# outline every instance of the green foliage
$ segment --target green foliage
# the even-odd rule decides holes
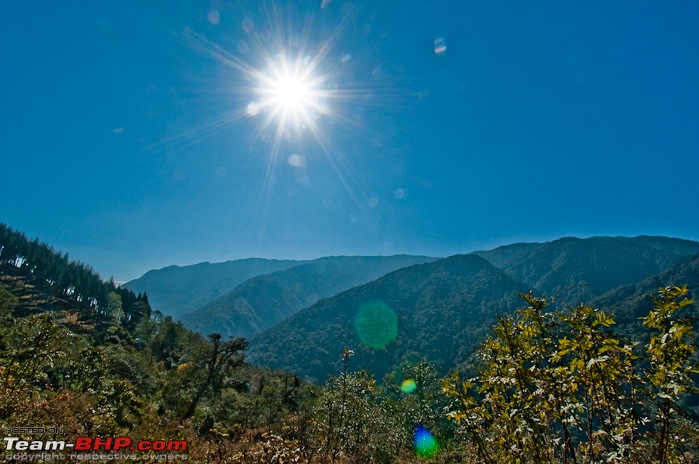
[[[324,462],[344,462],[343,457],[350,462],[383,463],[400,462],[417,462],[419,458],[414,439],[416,430],[421,427],[435,435],[433,452],[437,453],[439,442],[446,442],[450,436],[452,427],[443,415],[443,407],[447,404],[446,399],[440,392],[440,381],[437,369],[425,361],[405,362],[380,385],[368,371],[349,372],[348,365],[353,353],[345,349],[342,356],[343,371],[340,375],[329,378],[317,392],[317,397],[311,412],[311,419],[303,442]],[[405,393],[399,387],[405,379],[413,380],[417,387],[410,393]]]
[[[457,257],[391,274],[388,278],[344,294],[336,307],[328,300],[315,307],[320,319],[330,324],[321,339],[310,340],[327,357],[304,353],[314,372],[340,371],[321,386],[309,385],[293,374],[254,367],[244,362],[246,340],[196,334],[149,306],[147,295],[136,295],[99,278],[90,268],[4,226],[0,228],[0,427],[22,424],[59,424],[74,435],[186,439],[191,443],[190,461],[217,463],[238,462],[391,463],[604,462],[655,463],[696,462],[699,455],[699,428],[686,408],[697,402],[696,359],[691,299],[687,287],[665,287],[653,300],[654,309],[643,318],[643,343],[627,341],[616,332],[617,319],[607,312],[581,304],[563,311],[550,311],[549,300],[522,294],[527,306],[514,314],[490,318],[493,302],[508,302],[501,297],[513,285],[506,275],[476,257]],[[357,341],[357,335],[345,332],[363,301],[381,297],[399,316],[399,337],[384,351],[359,346],[344,350],[338,361],[331,348],[344,340]],[[408,362],[417,353],[450,365],[465,360],[490,320],[495,322],[492,334],[479,349],[475,375],[462,381],[456,373],[441,382],[438,368],[426,361]],[[306,331],[282,333],[287,351],[304,350]],[[368,365],[389,373],[378,383],[369,371],[352,372],[350,364]],[[415,319],[408,318],[406,308],[415,313]]]
[[[502,460],[543,463],[552,462],[615,462],[640,458],[648,436],[650,417],[655,414],[658,418],[656,455],[660,462],[677,459],[669,442],[671,417],[677,417],[677,406],[683,394],[696,391],[692,374],[698,372],[689,360],[693,350],[688,341],[693,331],[688,319],[672,319],[675,311],[692,303],[689,299],[681,299],[687,292],[686,288],[662,289],[659,298],[654,298],[655,308],[643,322],[659,332],[651,340],[644,354],[639,351],[638,346],[621,340],[613,331],[614,318],[602,311],[581,305],[565,311],[546,311],[548,301],[528,295],[521,295],[529,306],[517,312],[515,317],[499,318],[494,330],[479,352],[481,363],[477,377],[461,382],[456,373],[444,380],[443,391],[455,400],[449,415],[477,448],[483,462],[494,463]],[[658,399],[657,403],[645,401],[642,390]],[[645,387],[647,378],[654,389],[649,393]]]
[[[442,370],[468,360],[473,350],[485,336],[492,322],[493,307],[515,309],[518,300],[513,290],[526,288],[480,257],[473,255],[459,255],[428,263],[404,268],[374,281],[327,299],[322,300],[260,334],[251,341],[249,360],[296,373],[319,383],[341,369],[341,362],[331,347],[344,346],[355,351],[353,362],[370,371],[379,379],[397,369],[404,358],[427,358]],[[397,322],[396,338],[389,337],[378,343],[364,331],[368,327],[379,339],[384,335],[370,316],[377,316],[393,325]],[[370,312],[367,319],[362,317],[362,309],[367,304],[381,308],[380,313]]]
[[[6,318],[5,325],[0,332],[3,348],[0,352],[0,390],[4,399],[0,403],[0,417],[7,416],[13,413],[25,403],[27,398],[31,397],[34,391],[49,383],[49,373],[61,359],[63,354],[59,347],[64,344],[67,333],[59,327],[49,317],[36,315],[17,320],[11,317]]]
[[[86,338],[74,334],[59,325],[47,315],[32,315],[16,319],[12,318],[9,325],[2,330],[4,348],[0,353],[0,389],[3,393],[3,400],[0,406],[0,422],[30,419],[35,412],[37,399],[49,401],[61,396],[66,392],[79,392],[87,395],[85,399],[91,412],[90,422],[83,422],[84,427],[99,433],[105,433],[128,430],[135,424],[140,414],[141,401],[137,396],[135,387],[126,379],[108,373],[108,369],[114,360],[102,347],[92,346]]]
[[[4,322],[8,321],[11,316],[14,309],[17,306],[18,300],[7,288],[6,286],[0,283],[0,322]]]
[[[366,456],[371,454],[370,443],[371,431],[373,423],[372,418],[374,411],[374,396],[376,392],[376,382],[367,371],[352,373],[343,373],[338,377],[331,379],[321,392],[317,406],[314,410],[315,422],[315,431],[320,445],[319,452],[329,455],[334,462],[340,454],[349,454],[355,456]]]
[[[687,317],[679,317],[678,312],[683,308],[693,304],[693,300],[687,297],[688,289],[684,287],[668,287],[661,289],[657,298],[653,297],[654,309],[643,320],[643,324],[654,332],[647,347],[647,355],[650,366],[644,375],[653,387],[650,393],[657,407],[657,421],[660,425],[657,435],[657,452],[658,462],[664,463],[673,457],[673,442],[670,438],[671,422],[676,419],[682,397],[688,393],[697,393],[698,391],[693,375],[699,373],[699,368],[691,358],[694,351],[694,340],[691,320]]]
[[[65,311],[64,316],[79,329],[97,332],[97,336],[108,338],[114,343],[119,343],[134,326],[142,319],[150,317],[150,308],[146,295],[136,295],[128,289],[116,286],[113,280],[105,281],[89,266],[83,263],[69,260],[68,254],[64,255],[36,239],[31,241],[23,234],[13,230],[4,224],[0,224],[0,282],[5,284],[18,299],[13,312],[18,316],[40,313],[46,311]],[[114,327],[124,328],[123,333]]]

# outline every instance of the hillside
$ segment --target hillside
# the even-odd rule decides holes
[[[688,319],[642,327],[636,319],[651,308],[649,296],[666,284],[687,282],[695,297],[699,287],[699,253],[680,259],[658,273],[634,284],[617,287],[593,301],[618,311],[617,324],[608,324],[602,311],[583,307],[548,314],[545,334],[536,310],[518,311],[510,322],[493,327],[495,312],[510,316],[512,308],[542,303],[535,297],[523,302],[515,294],[528,288],[476,254],[460,255],[401,268],[376,280],[319,301],[255,337],[250,357],[258,362],[289,369],[312,380],[328,379],[321,385],[309,385],[293,374],[251,365],[245,361],[246,339],[200,336],[162,313],[151,313],[147,297],[100,278],[87,264],[72,261],[48,246],[0,224],[0,392],[0,427],[55,421],[66,426],[52,438],[69,441],[88,436],[145,437],[178,444],[168,455],[198,462],[278,462],[281,455],[290,462],[416,462],[483,462],[482,456],[498,456],[503,463],[513,456],[510,443],[519,439],[528,462],[557,462],[557,456],[578,454],[587,463],[614,456],[620,444],[644,459],[627,462],[653,462],[661,449],[694,463],[699,441],[698,396],[690,392],[697,385],[690,348],[696,336]],[[247,281],[252,302],[273,302],[278,297],[308,297],[310,290],[336,291],[337,286],[419,258],[404,257],[328,258]],[[611,432],[609,417],[631,412],[631,422],[609,443],[595,438]],[[439,375],[470,362],[477,354],[482,362],[473,364],[473,382],[464,382],[455,373],[441,380]],[[560,445],[561,430],[568,416],[580,426],[571,446]],[[628,353],[622,334],[629,329],[638,340],[655,336],[656,345],[638,344]],[[65,462],[80,462],[94,450],[58,452]],[[668,358],[658,356],[657,344],[680,347]],[[663,383],[647,382],[668,369],[677,374]],[[660,297],[665,303],[687,297],[684,289]],[[480,427],[448,420],[456,416],[478,418]],[[664,433],[683,437],[670,445],[656,439]],[[27,432],[25,440],[46,440],[44,432]],[[560,376],[576,386],[562,390],[553,376]],[[687,306],[678,313],[696,316],[697,304]],[[559,355],[542,364],[542,351]],[[643,391],[649,394],[629,398],[624,391]],[[493,336],[485,348],[477,348],[487,333]],[[593,406],[585,409],[570,406],[581,401]],[[35,460],[41,456],[30,448],[26,454]],[[601,346],[589,350],[592,336]]]
[[[177,318],[200,307],[234,289],[237,285],[254,276],[275,272],[299,265],[303,261],[261,259],[251,258],[217,263],[210,263],[206,262],[187,266],[170,266],[156,270],[151,270],[139,278],[128,282],[124,286],[136,292],[147,293],[152,307],[167,315]]]
[[[8,429],[19,424],[61,423],[56,432],[45,432],[43,427],[31,428],[21,438],[28,440],[55,440],[73,442],[77,437],[98,436],[143,437],[177,442],[168,452],[168,458],[196,462],[232,462],[230,456],[261,448],[264,442],[256,431],[267,430],[291,416],[311,407],[310,388],[299,379],[283,372],[274,372],[250,365],[244,361],[245,340],[204,337],[185,328],[171,318],[151,311],[146,296],[104,280],[87,264],[69,260],[67,255],[0,224],[0,404],[0,427]],[[56,449],[52,451],[52,461],[83,462],[91,451]],[[26,460],[44,462],[39,450],[33,447],[23,453]],[[271,462],[273,453],[259,457],[257,464]]]
[[[332,260],[343,258],[331,257],[314,261],[318,266],[298,269],[288,274],[262,277],[310,263],[303,261],[248,259],[216,263],[202,263],[184,267],[173,266],[151,271],[124,285],[135,292],[146,293],[153,308],[173,317],[180,318],[191,327],[204,333],[210,332],[215,327],[223,333],[250,336],[317,300],[372,280],[399,267],[390,265],[375,269],[347,258],[346,266],[361,266],[355,271],[332,266]],[[699,242],[663,237],[640,236],[631,238],[621,237],[566,238],[544,243],[518,243],[475,253],[530,287],[550,296],[556,296],[562,304],[575,304],[597,297],[621,285],[629,285],[656,274],[685,257],[699,252]],[[418,262],[407,256],[404,265],[409,265]]]
[[[181,320],[187,327],[205,334],[217,332],[225,336],[250,337],[259,332],[266,329],[323,298],[329,297],[348,289],[366,283],[402,267],[431,261],[436,259],[420,256],[395,255],[397,256],[349,257],[331,257],[323,258],[282,271],[250,278],[230,292],[195,311],[182,316]]]
[[[699,252],[699,242],[663,237],[640,236],[631,238],[621,237],[595,237],[583,239],[569,237],[542,244],[519,244],[479,253],[514,278],[547,295],[555,297],[559,303],[576,304],[589,301],[621,285],[630,285],[657,274],[685,257]]]
[[[316,303],[251,339],[249,358],[252,362],[286,370],[317,381],[323,380],[328,374],[337,374],[340,368],[340,354],[344,348],[355,350],[353,364],[362,369],[369,369],[379,378],[390,372],[404,359],[429,359],[445,371],[467,360],[476,344],[483,339],[494,319],[494,311],[508,312],[519,304],[517,293],[528,289],[477,255],[458,255],[429,263],[407,267],[391,273],[377,280]],[[382,341],[382,337],[389,336],[395,330],[395,339]],[[384,349],[379,348],[383,341],[387,342]]]
[[[33,315],[47,311],[51,311],[65,318],[73,328],[83,330],[87,327],[98,331],[107,329],[116,320],[119,325],[131,330],[142,320],[150,318],[151,310],[146,294],[136,294],[128,289],[116,286],[112,280],[105,281],[88,265],[81,262],[70,260],[68,254],[62,254],[38,239],[30,240],[22,233],[14,230],[4,224],[0,224],[0,284],[4,285],[16,297],[15,314],[22,316]]]
[[[359,369],[369,369],[378,376],[387,372],[403,358],[425,358],[441,367],[456,366],[466,361],[475,346],[483,341],[493,320],[494,311],[508,311],[522,305],[516,294],[531,290],[537,295],[554,296],[560,307],[593,301],[598,296],[611,292],[603,307],[615,309],[615,298],[631,291],[623,287],[644,282],[637,290],[638,295],[649,295],[661,285],[699,282],[691,272],[680,271],[688,256],[699,251],[699,243],[685,240],[644,236],[632,238],[617,237],[567,238],[540,244],[515,244],[488,251],[453,257],[397,271],[371,283],[319,302],[253,338],[251,344],[251,360],[287,370],[321,381],[328,373],[337,372],[340,352],[344,346],[358,352],[354,361]],[[361,346],[354,325],[363,305],[376,302],[387,304],[398,316],[398,334],[396,340],[384,349],[371,350]],[[647,313],[650,301],[643,308]]]
[[[670,284],[677,285],[687,285],[691,296],[695,301],[699,301],[699,253],[682,259],[661,272],[634,284],[620,286],[607,292],[589,302],[591,306],[605,308],[615,313],[621,331],[628,336],[636,337],[644,331],[639,318],[646,315],[653,306],[653,302],[649,295],[655,294],[657,290]],[[696,304],[688,308],[696,318],[699,314]]]
[[[498,268],[502,268],[513,262],[519,262],[531,252],[546,245],[545,243],[516,243],[512,244],[501,246],[491,250],[481,251],[477,251],[473,253],[482,257]]]

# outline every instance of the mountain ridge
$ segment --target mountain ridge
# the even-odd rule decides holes
[[[629,336],[642,331],[640,317],[647,315],[653,307],[653,302],[649,295],[656,294],[659,289],[668,285],[687,286],[689,290],[689,296],[697,302],[699,301],[699,253],[680,260],[661,272],[636,283],[617,287],[594,299],[590,302],[590,306],[604,308],[615,314],[620,325],[626,327],[621,331]],[[688,309],[696,313],[697,305],[695,302],[694,309]]]
[[[525,304],[516,296],[521,292],[533,291],[537,295],[556,296],[555,303],[563,309],[567,306],[590,302],[606,292],[649,279],[695,278],[688,274],[670,273],[671,268],[692,259],[686,254],[699,249],[699,242],[661,237],[642,236],[633,238],[619,237],[565,238],[550,242],[511,247],[493,253],[479,252],[445,258],[429,263],[400,269],[369,283],[317,302],[251,339],[250,360],[276,368],[286,369],[315,381],[340,370],[339,355],[344,347],[355,351],[354,364],[357,369],[369,369],[378,377],[390,371],[404,358],[425,358],[441,367],[464,365],[475,347],[483,341],[490,330],[496,313],[505,314]],[[356,325],[362,305],[372,302],[383,302],[397,314],[398,336],[384,349],[371,349],[361,343]],[[503,267],[498,267],[483,257],[484,253]],[[517,272],[530,281],[519,280]],[[681,285],[686,282],[664,282]]]
[[[320,299],[329,297],[348,289],[375,279],[399,268],[436,259],[427,256],[394,255],[390,256],[337,256],[320,258],[278,272],[251,277],[227,293],[196,310],[183,315],[181,319],[184,324],[201,333],[219,332],[224,336],[236,336],[249,337],[260,331],[270,327],[303,308],[311,305]]]
[[[374,281],[319,301],[251,339],[249,359],[275,368],[285,369],[311,379],[321,380],[334,369],[339,369],[339,355],[345,347],[355,352],[355,364],[373,371],[379,376],[386,374],[405,357],[425,357],[435,362],[444,361],[444,367],[467,360],[475,336],[471,336],[467,321],[469,317],[477,317],[484,331],[486,322],[492,322],[494,315],[491,308],[498,307],[505,311],[511,310],[517,300],[517,291],[526,291],[526,287],[476,254],[454,256],[423,264],[417,264],[394,271]],[[368,306],[382,304],[395,313],[398,335],[383,349],[374,349],[363,344],[357,331],[357,312]],[[430,323],[437,315],[441,316],[438,329],[430,328]],[[440,337],[446,340],[446,344],[433,343]],[[461,311],[460,307],[469,307],[469,311]]]
[[[186,313],[196,309],[228,292],[247,279],[253,276],[287,269],[303,262],[292,260],[278,260],[262,258],[246,258],[216,263],[203,262],[191,265],[181,266],[173,265],[155,270],[150,270],[137,279],[128,282],[123,286],[136,292],[147,293],[153,308],[173,317],[177,318]]]
[[[501,268],[517,279],[549,296],[556,296],[562,303],[573,304],[591,300],[620,285],[630,284],[644,279],[661,271],[686,256],[699,252],[699,243],[693,241],[659,236],[613,237],[596,236],[588,238],[565,237],[541,244],[518,254],[503,264]],[[495,262],[502,261],[496,249],[489,252]]]

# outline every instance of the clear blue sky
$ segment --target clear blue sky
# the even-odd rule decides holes
[[[699,35],[697,2],[578,2],[284,1],[159,1],[80,2],[70,1],[0,2],[0,154],[0,220],[91,265],[103,276],[127,281],[160,266],[251,257],[310,258],[326,255],[400,253],[446,255],[518,241],[546,240],[563,236],[658,234],[699,240]],[[270,63],[297,59],[303,67],[312,63],[314,80],[304,99],[309,118],[285,122],[274,116],[275,103],[265,106],[261,77],[270,74]]]

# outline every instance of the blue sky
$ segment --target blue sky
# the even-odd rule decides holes
[[[0,85],[1,221],[92,265],[103,276],[128,281],[155,267],[258,256],[307,259],[326,255],[412,253],[444,256],[519,241],[540,241],[566,236],[654,234],[699,239],[699,206],[696,185],[699,168],[699,5],[695,2],[440,2],[319,0],[312,2],[231,1],[3,2],[0,6]],[[273,67],[284,60],[310,70],[303,108],[288,108],[287,122],[279,118],[279,101],[267,101]]]

